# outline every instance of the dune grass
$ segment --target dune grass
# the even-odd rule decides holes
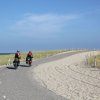
[[[88,62],[91,67],[93,67],[100,68],[100,55],[96,55],[98,56],[93,56],[88,59]]]
[[[33,52],[33,59],[38,59],[47,57],[52,56],[56,54],[69,51],[70,50],[53,50],[49,51],[43,51]],[[7,55],[0,55],[0,65],[4,65],[9,63],[12,63],[14,59],[14,54],[11,54]],[[21,59],[25,59],[27,54],[28,53],[21,53]],[[10,59],[10,62],[9,61]]]
[[[0,65],[2,65],[7,64],[9,59],[12,60],[14,59],[14,55],[12,54],[8,55],[0,55]]]

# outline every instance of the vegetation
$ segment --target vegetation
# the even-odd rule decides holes
[[[91,67],[93,67],[100,68],[100,55],[96,55],[98,56],[93,56],[88,59],[88,62]]]
[[[0,65],[2,65],[7,64],[9,59],[13,60],[14,55],[12,54],[8,55],[0,55]]]
[[[62,52],[66,52],[70,50],[53,50],[51,51],[45,51],[33,52],[33,55],[34,59],[38,59],[48,57]],[[14,54],[11,54],[7,55],[0,55],[0,65],[9,64],[7,63],[12,63],[14,59]],[[28,53],[21,53],[21,59],[25,59],[27,54]]]

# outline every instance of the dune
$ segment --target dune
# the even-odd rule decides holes
[[[84,63],[87,57],[88,56],[92,55],[96,55],[99,53],[96,51],[92,51],[90,52],[86,52],[73,55],[59,60],[42,64],[34,68],[32,72],[33,72],[33,77],[43,86],[50,90],[58,95],[60,95],[66,98],[66,99],[73,100],[100,100],[100,69],[94,68],[89,67],[84,64],[86,63]]]

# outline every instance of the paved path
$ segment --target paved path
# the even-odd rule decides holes
[[[38,60],[33,62],[33,66],[31,67],[29,67],[25,65],[26,66],[22,65],[24,66],[19,66],[17,70],[15,70],[14,71],[13,66],[10,66],[6,68],[1,68],[0,71],[0,100],[66,100],[66,99],[62,97],[57,95],[49,90],[48,90],[45,88],[39,85],[35,80],[35,79],[30,78],[32,77],[31,70],[38,65],[44,63],[60,59],[77,53],[66,53],[58,55],[51,57]]]

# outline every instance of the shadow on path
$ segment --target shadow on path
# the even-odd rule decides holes
[[[13,66],[8,66],[10,67],[5,67],[8,69],[17,69]],[[17,67],[31,67],[28,65],[20,65]]]
[[[31,67],[28,65],[20,65],[20,67]]]
[[[8,69],[16,69],[13,67],[5,67]]]

